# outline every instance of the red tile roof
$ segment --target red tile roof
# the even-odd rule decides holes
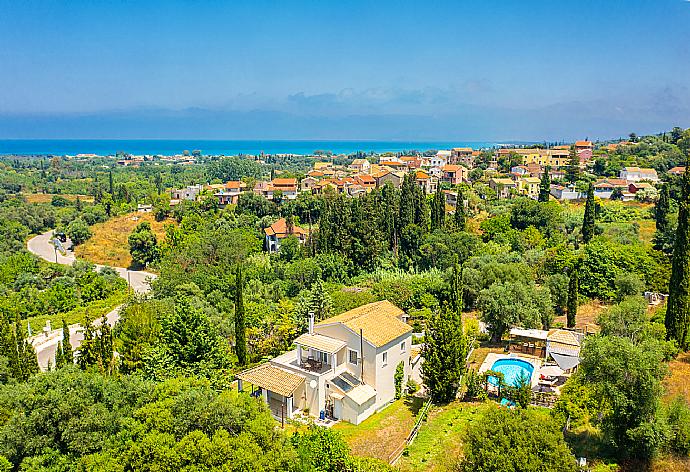
[[[284,238],[291,234],[298,235],[307,234],[307,231],[299,226],[293,225],[292,232],[289,233],[287,229],[287,223],[285,218],[281,218],[271,225],[271,226],[264,229],[265,233],[269,236],[275,235],[279,238]]]

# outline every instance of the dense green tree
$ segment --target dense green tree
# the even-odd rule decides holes
[[[120,367],[120,371],[126,374],[134,372],[144,367],[145,358],[150,349],[158,342],[161,329],[159,318],[159,314],[170,313],[171,309],[166,302],[158,300],[143,300],[130,303],[123,307],[120,312],[120,319],[117,325],[117,336],[119,343],[118,348]]]
[[[84,220],[80,218],[77,218],[70,223],[67,227],[65,232],[75,246],[81,244],[90,238],[91,238],[92,234],[91,230]]]
[[[618,451],[621,457],[647,458],[652,456],[664,442],[665,435],[664,426],[657,421],[656,415],[662,388],[661,382],[667,371],[667,367],[663,360],[664,354],[660,343],[655,340],[648,340],[636,345],[627,338],[612,336],[598,336],[588,339],[581,354],[580,372],[584,381],[594,388],[595,394],[606,402],[607,407],[603,412],[602,429]]]
[[[241,264],[237,264],[235,282],[235,294],[234,301],[235,307],[234,320],[235,342],[235,352],[237,356],[239,365],[246,365],[247,361],[246,325],[243,298],[244,283]]]
[[[129,236],[128,241],[130,249],[130,253],[135,264],[145,267],[154,262],[160,257],[160,249],[158,245],[157,237],[153,231],[149,222],[140,222],[135,228]]]
[[[83,339],[79,347],[79,348],[76,360],[77,365],[83,370],[86,370],[93,366],[97,365],[99,360],[98,341],[98,334],[89,315],[87,313],[82,327]]]
[[[678,215],[678,221],[675,238],[672,259],[672,266],[669,287],[669,295],[665,319],[665,324],[667,332],[667,338],[675,341],[682,350],[687,350],[690,343],[688,332],[690,328],[690,210],[690,175],[687,169],[683,179],[682,193]]]
[[[589,243],[594,236],[595,228],[595,210],[594,193],[593,184],[590,183],[588,188],[583,221],[581,232],[584,244]]]
[[[569,277],[567,307],[567,328],[575,328],[579,294],[578,271],[577,267],[573,267]]]
[[[467,435],[464,441],[464,453],[458,469],[465,472],[504,472],[577,471],[575,459],[568,447],[557,423],[547,415],[537,410],[526,409],[508,410],[490,406],[477,421],[472,421],[468,428]]]
[[[517,282],[508,282],[504,283],[495,283],[480,292],[477,301],[477,306],[480,311],[480,319],[486,323],[493,342],[499,342],[504,333],[511,327],[516,326],[527,328],[539,328],[548,329],[553,319],[553,310],[548,289],[544,287],[538,287]]]
[[[538,199],[539,202],[548,202],[550,197],[550,184],[551,186],[550,177],[550,170],[551,170],[550,166],[546,166],[543,173],[541,177],[539,194]]]
[[[462,322],[454,312],[444,305],[441,310],[433,314],[427,325],[425,333],[425,341],[422,352],[425,361],[422,365],[422,375],[425,385],[429,388],[432,399],[436,402],[446,403],[455,399],[461,380],[466,352],[466,345],[463,341]]]
[[[638,342],[645,339],[648,330],[647,305],[643,297],[638,296],[636,297],[629,297],[625,299],[618,304],[610,306],[599,315],[597,323],[601,328],[601,334],[608,336],[614,336],[627,338],[634,343]]]

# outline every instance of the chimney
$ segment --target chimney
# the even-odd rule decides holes
[[[309,334],[313,334],[314,326],[314,312],[309,312],[309,321],[308,332]]]

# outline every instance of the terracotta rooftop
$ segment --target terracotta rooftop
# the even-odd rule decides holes
[[[364,339],[376,347],[381,347],[394,340],[412,331],[411,327],[400,319],[404,312],[389,301],[385,300],[364,305],[320,322],[317,326],[341,323],[358,335],[361,328]]]
[[[290,397],[305,380],[305,377],[292,373],[269,363],[265,363],[236,375],[239,379],[286,397]]]
[[[281,218],[271,225],[271,226],[264,229],[265,233],[269,236],[275,235],[279,238],[286,237],[291,234],[298,235],[307,233],[306,230],[296,225],[293,225],[292,232],[288,233],[287,227],[287,223],[285,218]]]

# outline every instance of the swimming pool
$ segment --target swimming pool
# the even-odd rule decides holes
[[[534,366],[530,363],[521,359],[515,358],[506,358],[495,361],[491,368],[491,370],[503,373],[505,384],[512,386],[517,386],[521,377],[524,376],[531,382],[532,375],[534,371]],[[489,377],[488,381],[494,386],[498,385],[498,380],[494,377]]]

